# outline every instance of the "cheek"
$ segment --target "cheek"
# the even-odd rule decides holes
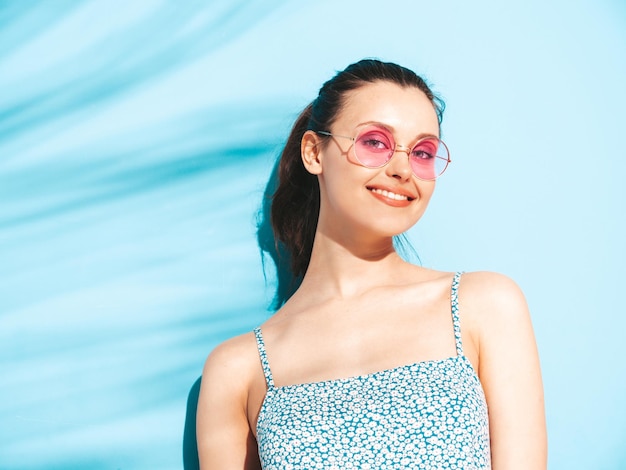
[[[320,189],[322,201],[326,200],[329,203],[334,206],[342,206],[356,203],[355,198],[359,197],[356,189],[359,185],[359,180],[349,173],[329,172],[325,172],[319,176]]]
[[[325,155],[322,167],[322,171],[319,176],[320,180],[320,185],[325,187],[327,191],[334,193],[338,193],[348,192],[354,189],[368,179],[367,169],[349,162],[345,155],[339,154]]]
[[[418,191],[423,202],[428,202],[432,196],[434,192],[435,186],[435,181],[431,182],[418,182],[417,187]]]

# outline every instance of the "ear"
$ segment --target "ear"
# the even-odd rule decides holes
[[[322,174],[322,160],[321,155],[322,143],[320,137],[314,132],[309,130],[304,133],[301,142],[301,155],[303,163],[307,171],[312,174],[317,175]]]

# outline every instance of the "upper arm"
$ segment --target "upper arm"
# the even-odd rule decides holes
[[[488,407],[493,469],[546,469],[547,443],[543,391],[538,352],[528,309],[524,296],[516,284],[506,277],[491,273],[476,273],[468,283],[470,288],[467,296],[478,328],[478,352],[479,362],[478,373],[485,392]]]
[[[208,357],[203,372],[197,412],[197,438],[200,466],[202,470],[218,469],[231,470],[247,470],[260,468],[256,446],[256,442],[249,425],[246,408],[249,379],[249,366],[246,356],[246,348],[241,346],[241,340],[236,339],[217,347]]]

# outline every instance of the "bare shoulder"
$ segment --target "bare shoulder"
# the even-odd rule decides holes
[[[230,339],[216,346],[206,360],[203,371],[203,382],[208,382],[215,386],[219,384],[244,391],[259,368],[257,351],[255,338],[253,333],[247,333]]]
[[[509,350],[511,345],[519,341],[527,342],[524,349],[534,346],[534,336],[530,314],[524,294],[518,285],[510,278],[501,274],[490,272],[471,272],[463,275],[460,281],[458,295],[461,318],[465,331],[471,339],[473,346],[473,360],[482,366],[485,360],[496,355],[502,355],[502,350]]]
[[[464,311],[475,316],[477,320],[486,320],[490,322],[511,320],[516,317],[528,315],[528,309],[524,294],[515,281],[504,275],[492,272],[472,272],[463,274],[459,287],[459,302]]]
[[[504,275],[488,272],[477,272],[463,275],[459,287],[459,303],[462,319],[466,317],[475,329],[477,341],[478,363],[477,371],[485,393],[489,411],[489,421],[493,468],[546,468],[546,432],[542,382],[538,352],[527,304],[522,291],[514,281]]]
[[[260,468],[255,443],[247,413],[247,406],[250,389],[255,379],[255,364],[259,369],[254,336],[251,332],[228,340],[216,347],[207,358],[203,372],[197,410],[197,422],[196,431],[199,457],[202,468]]]

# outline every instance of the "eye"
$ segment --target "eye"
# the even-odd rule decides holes
[[[364,150],[368,151],[373,152],[389,151],[392,147],[391,142],[389,137],[382,132],[378,131],[369,131],[359,136],[356,142],[357,145]]]
[[[429,160],[435,158],[437,152],[438,146],[438,142],[428,140],[420,142],[412,149],[411,156],[416,159],[425,160]]]
[[[434,158],[434,155],[422,149],[415,148],[411,153],[411,157],[418,159],[426,160]]]

